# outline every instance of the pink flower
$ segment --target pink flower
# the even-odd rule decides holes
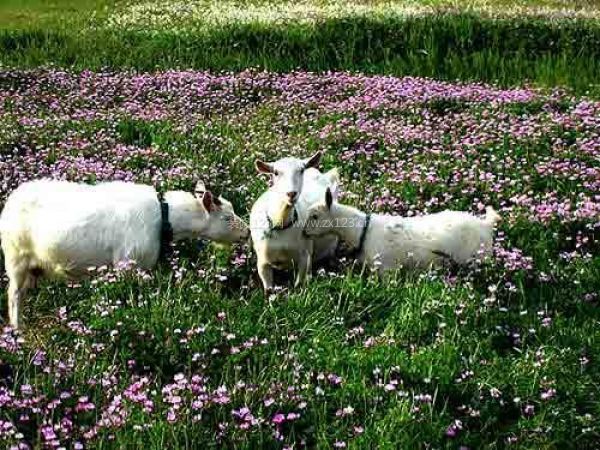
[[[274,415],[272,419],[272,422],[277,425],[280,425],[284,423],[286,419],[285,415],[280,413],[278,413]]]

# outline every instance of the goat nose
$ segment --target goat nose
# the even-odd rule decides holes
[[[287,195],[290,201],[294,201],[295,200],[297,196],[297,192],[288,192]]]

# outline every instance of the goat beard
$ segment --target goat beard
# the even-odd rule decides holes
[[[274,217],[272,218],[274,226],[279,227],[283,227],[286,219],[294,205],[287,202],[281,202],[281,206]]]

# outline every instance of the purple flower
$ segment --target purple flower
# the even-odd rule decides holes
[[[460,430],[462,430],[463,426],[461,421],[460,420],[456,420],[451,424],[450,424],[446,430],[445,435],[450,438],[452,438],[456,437]]]
[[[277,425],[280,425],[284,423],[286,419],[285,415],[281,413],[278,413],[274,415],[272,419],[272,422]]]
[[[535,409],[534,405],[528,404],[526,404],[523,409],[523,411],[524,415],[529,416],[533,416],[535,413]]]
[[[540,396],[542,400],[548,400],[553,398],[556,394],[556,390],[554,388],[550,388],[542,392]]]
[[[333,374],[329,374],[327,377],[328,380],[331,385],[336,386],[340,385],[342,382],[342,378],[337,375],[332,373]]]

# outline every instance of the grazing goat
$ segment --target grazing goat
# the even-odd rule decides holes
[[[426,267],[444,260],[448,260],[458,264],[465,264],[477,256],[482,246],[484,254],[491,251],[494,227],[501,217],[488,205],[485,218],[478,218],[466,212],[448,211],[417,217],[406,218],[388,215],[366,214],[355,208],[334,202],[333,196],[328,189],[324,197],[308,209],[308,219],[305,225],[305,234],[314,238],[334,234],[354,249],[354,254],[359,261],[367,266],[375,268],[380,273],[402,267]]]
[[[273,269],[283,269],[296,268],[295,286],[302,284],[310,274],[313,261],[317,261],[333,255],[337,247],[338,239],[334,236],[326,236],[313,239],[304,237],[302,223],[306,219],[306,208],[325,194],[326,189],[336,189],[339,177],[336,168],[324,174],[315,168],[320,161],[321,153],[317,153],[309,159],[285,158],[269,164],[256,160],[257,171],[272,175],[272,187],[261,195],[253,205],[250,216],[250,224],[253,246],[257,256],[258,273],[267,294],[273,289]]]
[[[9,316],[11,325],[17,329],[20,324],[20,307],[28,289],[34,286],[38,277],[78,278],[86,274],[88,268],[132,260],[142,268],[149,269],[156,264],[161,250],[169,239],[203,238],[224,242],[244,240],[250,235],[247,226],[234,212],[232,205],[226,200],[212,195],[201,182],[197,183],[195,194],[179,191],[165,192],[164,201],[160,201],[153,187],[122,182],[102,183],[94,186],[63,181],[41,180],[24,183],[10,195],[0,217],[0,236],[9,283],[8,292]]]

